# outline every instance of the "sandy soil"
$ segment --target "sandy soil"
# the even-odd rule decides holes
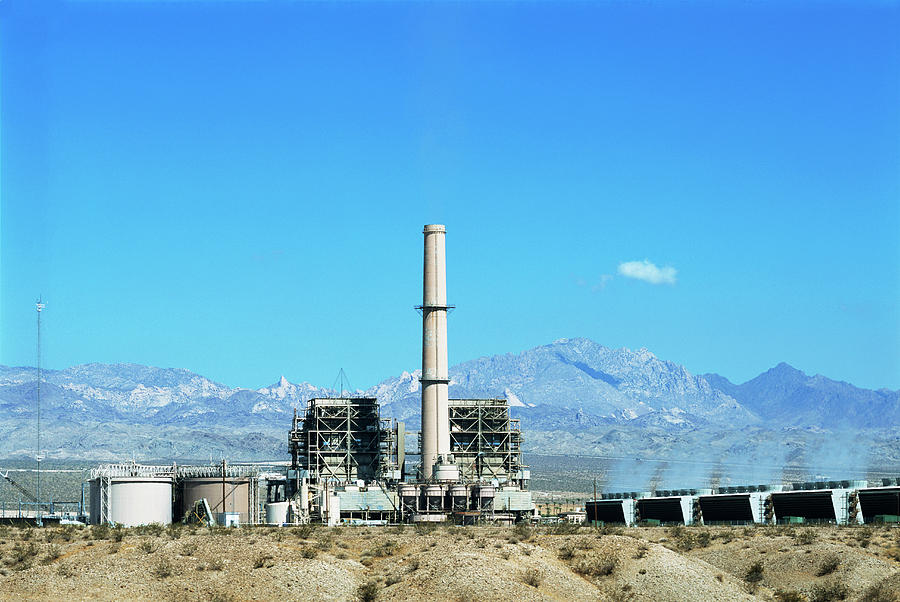
[[[0,527],[0,599],[65,600],[470,600],[854,600],[900,602],[900,530],[825,527],[787,528],[578,529],[440,528],[430,531],[402,528],[244,528],[231,530],[178,527],[118,531],[81,528],[30,530]]]

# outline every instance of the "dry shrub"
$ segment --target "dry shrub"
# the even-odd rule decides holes
[[[197,544],[193,542],[187,542],[182,545],[179,553],[183,556],[192,556],[196,553],[197,549]]]
[[[700,530],[696,535],[695,540],[698,547],[704,548],[709,546],[712,538],[710,533],[706,530]]]
[[[361,602],[373,602],[377,599],[380,587],[376,581],[370,580],[365,583],[360,585],[357,590],[357,599]]]
[[[534,529],[530,522],[525,521],[521,521],[514,526],[514,532],[517,538],[521,541],[526,541],[530,539],[534,534]]]
[[[615,571],[617,562],[613,556],[606,554],[602,555],[582,558],[575,564],[574,569],[578,574],[589,576],[606,576],[610,575]]]
[[[796,533],[795,540],[797,545],[809,545],[815,542],[817,538],[817,534],[810,528],[805,528]]]
[[[388,540],[372,550],[370,554],[371,555],[377,558],[391,556],[395,554],[399,547],[396,541],[392,540]]]
[[[414,528],[416,534],[421,535],[426,535],[432,533],[437,527],[432,523],[423,521],[415,523]]]
[[[61,576],[65,578],[70,578],[75,575],[75,571],[72,565],[64,562],[59,564],[57,568],[57,573]]]
[[[173,540],[180,539],[182,532],[182,526],[178,523],[171,523],[166,529],[168,536]]]
[[[57,545],[51,544],[47,546],[45,555],[43,561],[44,564],[49,564],[53,562],[59,558],[62,554],[62,549]]]
[[[527,570],[523,572],[521,578],[522,582],[526,584],[535,588],[539,588],[543,580],[543,574],[537,569],[531,569]]]
[[[556,535],[573,535],[579,533],[580,525],[566,521],[562,521],[553,526],[551,530],[551,534]]]
[[[147,554],[150,554],[156,551],[157,547],[151,540],[144,540],[138,545],[139,549]]]
[[[834,581],[827,584],[822,584],[814,586],[811,591],[809,596],[810,602],[828,602],[840,600],[845,600],[849,594],[849,590],[847,586],[839,581]]]
[[[763,578],[764,567],[760,561],[757,561],[750,565],[743,579],[747,582],[753,584],[759,583]]]
[[[151,536],[155,537],[159,537],[165,530],[165,528],[162,524],[154,522],[149,524],[142,527],[137,527],[139,533],[144,533]]]
[[[833,554],[826,558],[819,567],[816,573],[817,576],[824,576],[829,575],[836,571],[842,562],[838,556]]]
[[[104,524],[99,524],[91,527],[91,537],[96,540],[107,539],[109,535],[110,530],[108,525]]]
[[[856,534],[856,539],[860,547],[864,548],[868,547],[871,542],[874,533],[872,528],[868,527],[863,527],[858,530]]]
[[[319,550],[325,552],[329,551],[332,547],[332,542],[329,538],[324,540],[320,541],[315,545]]]
[[[274,559],[272,555],[263,553],[256,556],[253,563],[253,569],[268,568],[274,565]]]
[[[309,546],[305,546],[301,551],[301,556],[306,559],[312,559],[316,558],[318,554],[318,550],[316,548]]]
[[[858,602],[900,602],[900,592],[882,583],[869,586],[859,599]]]
[[[11,551],[11,557],[5,561],[12,568],[18,570],[25,570],[31,567],[40,551],[38,545],[33,542],[24,543],[16,542]]]
[[[163,558],[154,566],[152,571],[153,575],[159,579],[164,579],[171,576],[174,571],[173,565],[171,563],[168,559]]]
[[[775,599],[779,602],[803,602],[807,599],[803,595],[796,591],[778,590],[774,593]]]
[[[75,525],[67,525],[58,531],[58,535],[62,540],[67,542],[73,540],[75,533]]]
[[[604,524],[596,528],[598,536],[611,535],[620,535],[623,533],[623,529],[620,527],[615,527],[611,525]]]
[[[558,559],[566,561],[573,559],[576,555],[575,549],[570,543],[561,547],[558,552]]]

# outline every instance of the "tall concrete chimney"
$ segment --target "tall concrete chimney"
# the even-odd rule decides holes
[[[449,463],[450,443],[448,400],[449,382],[447,340],[447,311],[445,241],[446,230],[444,225],[424,225],[424,258],[423,303],[421,307],[423,318],[422,363],[422,425],[421,429],[423,478],[432,479],[435,464],[440,460]]]

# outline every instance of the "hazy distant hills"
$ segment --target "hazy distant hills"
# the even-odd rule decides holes
[[[786,363],[782,363],[742,385],[735,385],[725,378],[715,374],[702,375],[712,386],[739,401],[743,406],[763,419],[793,426],[815,425],[825,428],[840,428],[845,427],[866,428],[900,424],[900,391],[860,389],[848,383],[835,381],[820,375],[810,377]]]
[[[783,466],[811,466],[811,476],[851,476],[874,466],[900,467],[900,391],[866,390],[819,376],[810,377],[784,363],[739,386],[716,374],[698,376],[645,350],[611,349],[586,339],[564,339],[520,353],[481,358],[451,368],[451,397],[507,396],[525,434],[525,450],[531,453],[604,456],[605,474],[611,485],[634,486],[634,482],[696,481],[709,478],[765,481],[781,477]],[[284,379],[258,390],[227,387],[186,370],[156,368],[131,364],[87,364],[60,371],[45,370],[42,391],[43,448],[50,457],[96,459],[198,459],[223,456],[236,459],[286,459],[286,437],[293,410],[311,397],[334,395],[333,391]],[[36,371],[32,368],[0,367],[0,457],[34,454],[36,429]],[[405,420],[409,429],[419,428],[419,372],[394,376],[359,394],[379,397],[383,415]]]

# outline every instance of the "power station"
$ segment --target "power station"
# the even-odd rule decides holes
[[[377,399],[348,397],[310,399],[304,411],[295,414],[289,437],[291,460],[285,491],[288,522],[320,521],[335,524],[341,521],[375,523],[392,521],[437,522],[449,520],[464,523],[488,520],[510,524],[534,513],[534,505],[527,488],[530,475],[521,458],[522,437],[517,420],[510,419],[508,402],[504,399],[450,399],[447,314],[452,307],[447,302],[445,226],[433,224],[424,226],[423,300],[417,308],[422,316],[421,425],[418,454],[418,465],[407,462],[407,435],[404,422],[381,419]]]
[[[446,227],[434,224],[424,226],[423,297],[418,309],[422,317],[421,432],[407,432],[405,422],[383,417],[377,397],[348,396],[310,398],[301,409],[295,408],[288,436],[289,460],[247,464],[195,466],[147,466],[134,463],[102,465],[91,472],[89,521],[93,524],[137,525],[193,518],[226,525],[266,523],[276,525],[312,523],[376,525],[401,522],[470,524],[484,522],[507,524],[535,518],[535,506],[529,489],[530,473],[522,458],[523,437],[518,420],[512,419],[506,398],[451,399],[448,348],[448,304],[446,274]],[[900,522],[900,479],[885,479],[881,482],[839,481],[638,492],[604,493],[587,502],[580,519],[598,523],[618,523],[626,526],[664,524],[758,524],[816,522],[843,524]],[[52,510],[46,520],[60,520]],[[7,474],[3,477],[24,492]]]

